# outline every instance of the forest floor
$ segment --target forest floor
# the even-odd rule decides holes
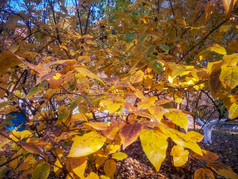
[[[144,153],[139,139],[132,144],[126,148],[124,152],[129,156],[122,162],[118,161],[117,166],[117,170],[115,174],[115,179],[188,179],[192,179],[195,171],[200,168],[206,168],[206,161],[203,161],[190,157],[186,165],[177,168],[172,166],[172,159],[167,151],[167,157],[163,163],[159,172],[156,172],[155,169],[149,161]],[[198,143],[203,149],[208,150],[215,153],[219,156],[218,160],[231,167],[234,172],[238,173],[238,131],[224,130],[217,130],[213,130],[213,144],[207,145],[202,142]],[[18,178],[21,176],[12,171],[7,169],[3,177],[1,177],[5,179],[13,178],[11,179]],[[5,156],[9,159],[12,157],[13,153],[6,151],[1,151],[0,154]],[[49,177],[51,179],[58,178],[52,171]],[[103,165],[99,170],[99,174],[103,174]],[[214,172],[215,178],[224,178],[215,174]]]
[[[116,178],[137,179],[155,179],[159,178],[164,179],[162,178],[175,179],[183,179],[181,178],[188,179],[193,178],[194,173],[197,169],[202,168],[206,168],[206,162],[196,159],[189,157],[187,164],[182,167],[172,167],[171,162],[171,158],[167,157],[163,163],[159,172],[156,172],[154,168],[145,155],[142,148],[139,140],[128,147],[125,151],[129,157],[124,161],[118,174]],[[238,131],[224,130],[213,130],[213,144],[207,145],[202,142],[199,143],[202,149],[208,150],[215,153],[219,156],[218,160],[232,168],[234,172],[238,173]],[[223,178],[223,177],[216,175],[214,171],[215,178]]]

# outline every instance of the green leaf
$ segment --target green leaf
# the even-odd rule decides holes
[[[35,95],[39,92],[40,88],[38,87],[33,87],[33,89],[32,87],[26,97],[27,98],[29,98]]]
[[[34,170],[33,170],[31,179],[47,179],[49,175],[50,171],[50,165],[47,163],[42,163],[38,165],[37,165]]]
[[[142,43],[147,39],[148,35],[142,35],[140,39],[140,43]]]
[[[162,72],[163,68],[163,67],[159,62],[155,61],[152,66],[152,67],[155,71],[155,72],[159,73]]]
[[[126,42],[129,43],[133,41],[136,37],[136,34],[134,33],[127,33],[125,37]]]
[[[170,48],[169,46],[165,45],[160,45],[161,49],[163,49],[167,54],[169,52]]]

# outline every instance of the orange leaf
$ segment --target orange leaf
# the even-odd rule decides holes
[[[105,175],[109,177],[113,175],[115,173],[116,169],[116,162],[113,160],[107,160],[104,165],[104,169]]]
[[[231,12],[237,1],[238,0],[222,0],[222,1],[225,11],[226,16],[228,17]]]
[[[141,131],[143,127],[141,124],[137,123],[138,124],[128,124],[122,127],[122,128],[119,133],[120,136],[123,144],[123,149],[124,149],[131,144],[137,139],[140,134]]]
[[[218,159],[220,157],[218,155],[212,152],[202,149],[202,155],[199,155],[193,152],[192,151],[192,155],[193,157],[198,159],[201,160],[213,161]]]
[[[103,122],[95,122],[91,123],[86,123],[86,125],[88,125],[95,129],[100,130],[104,130],[108,129],[108,124]]]
[[[207,165],[207,167],[209,167],[213,169],[216,173],[225,177],[233,179],[237,179],[238,177],[238,175],[228,166],[219,161],[211,161],[213,162],[208,162]]]
[[[40,150],[40,148],[33,143],[23,143],[22,146],[25,150],[31,153],[38,154],[38,155],[42,155],[46,160],[47,161],[48,161],[48,157]]]
[[[215,179],[215,178],[212,171],[209,169],[199,168],[201,169],[196,170],[194,174],[194,179]]]

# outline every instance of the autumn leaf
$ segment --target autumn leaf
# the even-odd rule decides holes
[[[101,79],[102,78],[100,78],[95,74],[88,70],[88,69],[80,67],[78,67],[76,68],[78,72],[84,76],[87,76],[94,79],[99,80],[102,84],[106,85],[105,84]]]
[[[223,67],[221,68],[220,81],[221,81],[223,86],[228,89],[232,89],[236,87],[238,84],[238,66],[233,66],[235,67]]]
[[[193,152],[192,151],[192,155],[195,159],[196,158],[200,160],[213,161],[218,159],[220,157],[218,155],[212,152],[202,149],[202,155],[199,155]]]
[[[140,135],[141,144],[144,152],[149,160],[153,165],[155,168],[157,172],[159,172],[161,165],[164,160],[166,156],[166,152],[168,144],[167,140],[167,136],[155,130],[153,130],[143,129]]]
[[[83,178],[84,178],[84,173],[87,166],[87,157],[83,156],[85,157],[71,157],[67,159],[67,161],[66,166],[69,171],[73,171],[78,177]]]
[[[0,54],[0,62],[1,66],[0,71],[0,75],[4,73],[10,68],[15,66],[21,63],[21,61],[19,61],[15,55],[13,55],[10,51],[6,51],[1,53]]]
[[[234,119],[238,117],[238,104],[234,103],[235,104],[232,104],[229,110],[230,119]]]
[[[121,138],[123,145],[123,149],[124,149],[131,144],[137,139],[140,134],[141,131],[143,127],[141,124],[137,123],[138,124],[127,124],[121,128],[121,131],[120,129],[119,134]]]
[[[42,164],[38,164],[34,169],[32,173],[32,177],[30,178],[35,179],[47,179],[49,175],[50,171],[50,165],[47,163],[40,163]]]
[[[230,14],[237,1],[238,0],[222,0],[222,1],[225,11],[226,16],[228,17]]]
[[[25,150],[31,153],[36,154],[43,156],[46,160],[47,161],[48,161],[48,157],[42,152],[40,148],[33,143],[28,143],[30,142],[26,143],[23,143],[22,146]]]
[[[215,179],[213,172],[209,169],[199,168],[201,169],[196,170],[194,174],[194,179]]]
[[[187,131],[188,125],[188,121],[186,115],[179,110],[175,109],[171,109],[170,112],[165,113],[164,115],[171,121],[175,124],[183,128]]]
[[[184,150],[184,148],[178,145],[177,145],[173,147],[171,153],[171,154],[173,157],[174,166],[177,167],[183,166],[187,162],[188,158],[189,151],[188,150]]]
[[[132,84],[137,83],[142,81],[144,76],[144,72],[143,72],[140,70],[139,70],[131,76],[130,81]]]
[[[104,171],[106,176],[111,177],[113,174],[114,176],[114,174],[116,170],[116,162],[115,161],[110,159],[111,160],[107,160],[104,165]]]
[[[114,159],[119,160],[123,160],[128,157],[127,154],[126,154],[122,152],[118,152],[112,155],[113,160]]]
[[[209,167],[213,169],[216,173],[225,177],[233,179],[237,179],[238,177],[238,175],[228,166],[219,161],[211,161],[213,162],[208,162],[207,165],[207,167]]]
[[[104,130],[108,129],[108,124],[103,122],[95,122],[91,123],[86,123],[86,125],[90,126],[95,129],[100,130]]]
[[[96,173],[92,172],[84,179],[99,179],[99,177]]]
[[[150,106],[148,109],[151,114],[156,118],[159,123],[160,121],[163,116],[164,112],[164,108],[160,106]]]
[[[106,138],[99,134],[99,133],[93,131],[88,133],[87,133],[82,136],[77,136],[72,139],[73,143],[69,154],[68,157],[80,157],[89,155],[95,152],[101,148],[103,146],[106,139]]]

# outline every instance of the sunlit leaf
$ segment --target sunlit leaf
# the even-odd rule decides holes
[[[167,140],[167,136],[155,130],[153,130],[143,129],[140,135],[140,138],[143,150],[145,153],[150,162],[152,163],[158,173],[159,169],[160,170],[161,165],[164,160],[166,156],[166,152],[168,144]]]
[[[127,154],[126,154],[122,152],[118,152],[114,154],[113,153],[112,158],[118,160],[122,160],[128,157]]]
[[[171,121],[175,124],[183,128],[187,131],[188,125],[188,121],[186,115],[179,110],[175,109],[171,109],[170,112],[165,113],[164,115]]]
[[[164,108],[160,106],[150,106],[148,109],[151,114],[156,118],[159,123],[160,121],[163,116],[164,112]]]
[[[229,113],[230,119],[234,119],[238,117],[238,104],[234,103],[235,104],[232,104],[229,110]]]
[[[184,163],[185,165],[188,159],[188,154],[189,154],[188,150],[184,150],[184,148],[178,145],[177,145],[173,147],[171,153],[171,154],[173,157],[173,162],[175,167],[179,167],[184,165]]]
[[[101,81],[103,85],[105,83],[101,80],[102,79],[98,77],[98,76],[87,69],[85,68],[79,67],[78,66],[77,71],[84,76],[88,76],[89,77],[100,81],[100,83]]]
[[[87,157],[71,157],[73,158],[68,158],[67,161],[66,165],[68,170],[70,171],[72,170],[78,177],[83,178],[84,178],[84,173],[87,166]]]
[[[222,68],[220,78],[221,81],[223,86],[226,88],[231,89],[235,88],[238,84],[238,66],[233,66],[235,67],[228,67]]]
[[[95,152],[101,148],[103,146],[106,139],[106,138],[99,134],[99,133],[93,131],[88,133],[87,133],[82,136],[77,136],[72,139],[73,143],[69,154],[68,157],[79,157],[86,156]]]
[[[92,172],[84,179],[99,179],[99,177],[96,173]]]

